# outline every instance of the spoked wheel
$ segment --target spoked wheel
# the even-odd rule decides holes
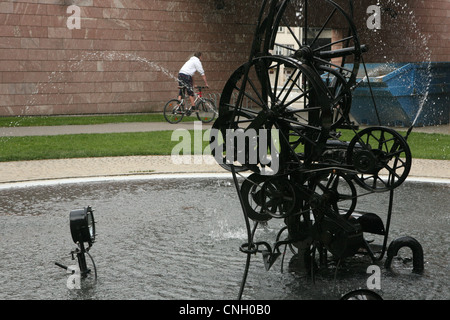
[[[357,191],[351,179],[347,174],[333,170],[328,171],[330,172],[315,174],[310,178],[311,188],[314,193],[322,197],[326,197],[333,210],[342,216],[347,220],[353,212],[357,203]]]
[[[265,51],[272,50],[283,55],[293,57],[313,67],[327,84],[330,94],[336,95],[335,102],[332,106],[334,113],[339,113],[344,119],[348,114],[350,104],[344,101],[350,96],[350,91],[355,84],[363,51],[365,51],[365,47],[360,44],[355,25],[352,19],[353,12],[352,3],[348,1],[350,8],[343,8],[334,1],[328,0],[278,0],[277,11],[273,18],[270,38],[265,43]],[[287,36],[292,37],[296,43],[294,47],[283,45],[283,39]]]
[[[265,213],[266,212],[271,216],[275,218],[284,218],[292,214],[296,206],[296,191],[293,185],[287,178],[281,176],[279,177],[272,177],[268,179],[264,183],[261,188],[262,202],[262,207]]]
[[[218,113],[217,109],[214,102],[212,100],[208,99],[202,99],[197,105],[198,111],[197,115],[198,119],[204,123],[209,123],[213,121]]]
[[[329,105],[333,99],[328,96],[326,88],[313,69],[291,58],[275,56],[255,58],[253,61],[242,66],[231,76],[223,90],[219,108],[219,117],[215,126],[222,131],[239,128],[243,130],[248,136],[257,135],[263,130],[275,130],[279,136],[278,149],[280,156],[281,165],[292,162],[298,164],[301,160],[297,153],[296,148],[303,143],[314,144],[320,139],[326,140],[329,136],[321,135],[321,125],[324,119],[330,115]],[[258,145],[258,149],[270,149],[270,143],[264,146]],[[285,77],[281,71],[289,69],[289,76]],[[239,152],[243,150],[235,150]]]
[[[180,101],[176,99],[175,99],[168,101],[164,108],[164,117],[168,123],[174,124],[178,123],[183,119],[184,115],[184,111]]]
[[[257,174],[252,174],[244,181],[241,188],[241,192],[243,199],[243,203],[249,218],[255,221],[267,221],[273,218],[284,218],[293,213],[296,206],[296,192],[292,183],[284,177],[276,177],[264,176]]]
[[[264,211],[263,205],[265,201],[263,199],[263,193],[262,188],[264,184],[268,179],[268,177],[257,174],[253,174],[243,181],[240,191],[242,195],[243,201],[248,217],[253,220],[262,222],[270,220],[272,217],[271,215]]]
[[[397,132],[393,129],[382,127],[369,127],[359,132],[351,141],[348,148],[347,159],[347,163],[353,165],[358,174],[354,176],[355,181],[364,188],[371,191],[380,192],[392,190],[401,185],[405,180],[409,174],[412,163],[412,157],[411,152],[406,140]]]
[[[383,300],[383,299],[378,293],[365,289],[359,289],[348,293],[343,296],[342,296],[340,300]]]

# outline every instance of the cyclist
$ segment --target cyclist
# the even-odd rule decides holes
[[[202,52],[196,52],[193,57],[190,58],[182,67],[179,72],[178,78],[180,87],[184,87],[187,89],[187,93],[191,102],[192,110],[194,110],[195,106],[194,89],[193,91],[194,86],[193,75],[197,72],[201,75],[204,81],[206,87],[209,87],[203,67],[201,62]],[[182,91],[185,88],[181,88],[179,95],[179,100],[181,100]]]

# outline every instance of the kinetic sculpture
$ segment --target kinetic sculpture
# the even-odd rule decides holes
[[[382,259],[386,251],[393,201],[394,190],[404,182],[410,171],[412,159],[407,140],[411,127],[406,137],[389,128],[378,126],[360,130],[350,119],[352,92],[358,85],[357,78],[360,65],[364,66],[363,53],[368,50],[359,40],[353,18],[353,1],[349,0],[347,10],[332,0],[309,1],[263,0],[259,15],[249,60],[233,73],[224,87],[220,101],[219,116],[212,127],[223,136],[211,135],[211,145],[222,147],[213,149],[213,154],[221,166],[232,173],[244,214],[249,240],[239,249],[247,255],[247,263],[239,299],[242,295],[252,254],[261,253],[267,270],[281,254],[280,246],[289,246],[293,251],[304,254],[306,260],[312,261],[317,253],[322,264],[326,265],[329,255],[338,260],[360,254],[369,255],[374,262]],[[357,211],[356,206],[359,197],[382,192],[389,193],[386,225],[377,214]],[[254,238],[258,224],[281,218],[284,223],[273,245]],[[420,245],[416,240],[408,237],[408,241],[393,242],[394,248],[388,252],[387,268],[400,246],[408,246],[415,249],[415,271],[423,271],[423,256]],[[297,49],[277,43],[277,34],[281,27],[299,44]],[[376,247],[365,240],[365,234],[375,234],[384,237],[383,244]],[[348,129],[354,135],[350,141],[341,141],[341,129]],[[332,30],[332,42],[323,43],[322,35]],[[284,54],[273,54],[275,48]],[[269,143],[264,143],[263,132]]]

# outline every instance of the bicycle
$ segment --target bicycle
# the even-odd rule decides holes
[[[182,86],[178,88],[181,89],[181,100],[175,99],[170,100],[164,107],[164,117],[166,121],[172,124],[178,123],[182,120],[184,116],[189,116],[195,111],[198,119],[204,123],[209,123],[213,121],[218,114],[217,108],[213,100],[209,99],[203,97],[202,90],[207,87],[197,86],[196,89],[197,89],[195,101],[195,110],[192,110],[192,106],[186,109],[186,86]]]

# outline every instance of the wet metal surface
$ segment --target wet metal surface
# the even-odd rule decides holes
[[[168,179],[94,182],[0,189],[0,299],[237,299],[245,264],[245,255],[238,250],[247,238],[243,216],[232,180],[227,178],[192,178],[188,179]],[[425,256],[425,273],[421,275],[411,273],[412,263],[407,259],[394,258],[393,271],[383,269],[384,258],[379,264],[382,269],[380,294],[386,299],[450,299],[449,237],[450,223],[450,184],[407,182],[395,192],[393,216],[389,241],[401,236],[412,236],[422,243]],[[342,264],[337,273],[334,267],[317,273],[315,283],[301,270],[296,267],[296,258],[288,250],[285,259],[277,261],[270,271],[265,271],[260,254],[253,257],[243,299],[337,299],[349,291],[367,287],[367,267],[373,263],[366,257],[357,257]],[[97,240],[90,252],[96,264],[98,275],[97,283],[86,281],[80,291],[67,289],[68,274],[53,263],[73,265],[69,252],[77,247],[72,241],[69,228],[69,211],[89,206],[94,207],[97,226]],[[387,212],[388,195],[383,193],[360,198],[357,209],[375,212]],[[257,231],[257,236],[273,242],[282,221],[271,221],[268,226]]]

